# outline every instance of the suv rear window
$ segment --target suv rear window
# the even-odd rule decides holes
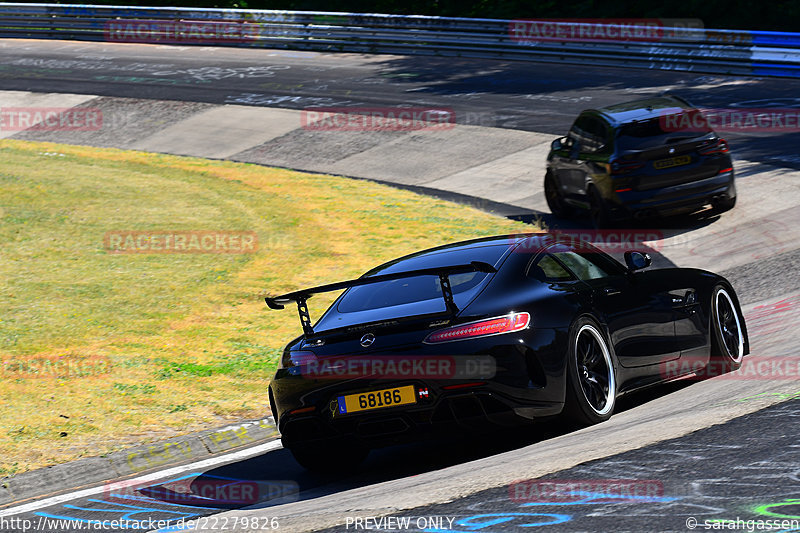
[[[661,116],[646,120],[627,123],[620,126],[618,132],[618,143],[621,148],[627,150],[636,150],[656,148],[698,138],[712,132],[699,110],[685,110],[685,112]]]

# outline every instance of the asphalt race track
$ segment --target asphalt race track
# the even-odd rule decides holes
[[[344,479],[328,479],[305,473],[278,444],[223,456],[210,463],[171,467],[170,471],[74,494],[66,487],[42,487],[42,493],[63,495],[0,508],[0,519],[70,519],[69,531],[102,519],[172,520],[162,531],[174,531],[176,520],[202,518],[195,529],[250,531],[358,530],[355,518],[414,517],[410,530],[483,532],[544,527],[560,531],[687,531],[687,518],[723,520],[800,517],[800,456],[798,452],[798,357],[793,325],[800,319],[800,172],[798,132],[726,132],[735,154],[740,202],[734,211],[712,218],[697,217],[664,222],[660,263],[707,268],[729,276],[742,298],[753,350],[745,362],[764,362],[766,371],[746,374],[746,370],[704,382],[681,381],[627,398],[610,422],[576,431],[543,421],[515,434],[409,445],[374,452],[359,471]],[[773,108],[797,107],[800,82],[781,79],[739,78],[688,73],[547,65],[494,61],[190,47],[0,40],[0,103],[46,98],[50,105],[99,105],[140,118],[140,125],[77,139],[82,144],[127,147],[166,146],[158,131],[177,137],[204,113],[213,113],[223,105],[260,107],[273,121],[263,127],[281,129],[263,151],[247,145],[205,155],[315,170],[328,171],[417,187],[461,201],[486,200],[494,212],[535,216],[541,212],[542,151],[526,152],[526,142],[545,144],[566,132],[578,111],[670,90],[702,107]],[[401,105],[454,109],[459,126],[450,137],[431,138],[442,146],[419,173],[443,167],[472,150],[463,137],[484,136],[531,158],[527,171],[524,158],[490,168],[510,188],[530,188],[515,196],[480,183],[491,160],[477,160],[456,177],[434,172],[422,182],[413,168],[401,172],[385,162],[384,144],[399,154],[415,144],[377,133],[354,137],[336,149],[351,152],[353,163],[309,159],[296,111],[310,107],[368,107]],[[593,481],[585,500],[520,500],[512,495],[514,481],[544,478],[551,481]],[[175,496],[189,484],[216,486],[228,483],[254,490],[258,496],[198,502]],[[604,480],[646,480],[654,490],[646,499],[600,497]],[[10,137],[70,142],[68,135],[18,133]],[[370,530],[399,530],[396,524],[372,522]],[[214,132],[221,143],[236,143],[223,128]],[[0,530],[20,531],[2,520]],[[416,524],[419,516],[443,519]],[[798,524],[774,531],[800,530]]]
[[[672,90],[699,107],[790,108],[800,105],[800,81],[774,78],[737,78],[681,72],[566,66],[507,61],[397,56],[330,55],[315,52],[74,42],[1,40],[0,87],[5,90],[65,93],[301,109],[313,106],[351,107],[358,106],[435,106],[454,110],[459,123],[564,135],[578,112],[588,107],[597,107]],[[800,132],[792,134],[780,133],[728,134],[739,158],[800,168],[796,147],[800,144]]]
[[[427,531],[443,529],[474,531],[514,531],[522,528],[543,527],[556,532],[589,531],[637,532],[646,531],[679,532],[710,529],[740,520],[754,530],[756,521],[778,521],[775,531],[796,531],[800,526],[797,515],[800,511],[798,468],[800,464],[800,419],[800,400],[795,399],[741,418],[682,437],[591,462],[531,481],[521,480],[506,486],[480,492],[450,503],[418,508],[393,516],[398,525],[404,518],[409,525]],[[638,479],[625,490],[625,480]],[[352,519],[349,526],[355,530],[356,522]],[[325,531],[336,532],[342,528],[332,528]]]

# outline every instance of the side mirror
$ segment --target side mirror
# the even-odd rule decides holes
[[[570,150],[570,158],[572,159],[576,159],[578,158],[582,148],[579,142],[571,142],[568,147]]]
[[[627,251],[624,255],[625,261],[628,268],[631,271],[641,270],[650,266],[652,262],[651,258],[649,254],[636,251]]]
[[[573,139],[568,136],[564,136],[557,139],[551,142],[551,149],[554,151],[571,149],[573,146]]]

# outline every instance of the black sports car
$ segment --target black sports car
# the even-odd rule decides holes
[[[483,429],[529,423],[534,418],[562,414],[584,425],[608,420],[620,395],[647,386],[702,372],[712,375],[738,368],[750,345],[735,290],[725,278],[703,270],[677,268],[642,270],[651,265],[649,255],[634,251],[625,252],[626,266],[587,243],[553,238],[547,233],[485,238],[433,248],[386,263],[355,279],[265,299],[269,307],[277,310],[290,303],[297,303],[304,334],[288,344],[283,353],[281,365],[269,387],[269,401],[285,445],[307,469],[333,469],[362,460],[368,449],[426,435],[438,429]],[[305,302],[315,293],[346,289],[313,326]]]

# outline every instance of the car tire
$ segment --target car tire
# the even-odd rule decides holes
[[[557,217],[566,219],[571,218],[575,215],[574,209],[565,202],[557,186],[555,178],[549,170],[545,175],[544,186],[544,192],[546,201],[551,213]]]
[[[711,350],[709,362],[703,376],[708,378],[734,371],[740,368],[744,355],[744,332],[742,328],[743,320],[731,294],[730,289],[722,285],[716,285],[712,291],[710,321]]]
[[[606,204],[598,191],[595,187],[591,187],[588,194],[590,206],[589,214],[594,228],[599,229],[607,228],[611,225],[611,221]]]
[[[300,465],[311,472],[322,474],[338,474],[351,471],[364,461],[370,451],[366,448],[355,444],[336,443],[320,445],[290,447],[289,450]]]
[[[617,385],[614,358],[600,326],[592,319],[585,317],[575,322],[571,328],[569,338],[565,403],[564,414],[568,419],[581,425],[592,425],[609,419],[613,413],[616,401]]]

